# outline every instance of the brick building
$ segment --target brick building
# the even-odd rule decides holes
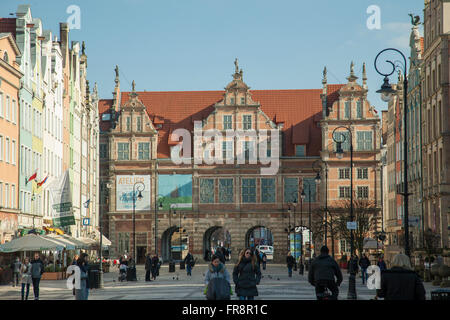
[[[133,252],[133,196],[135,213],[136,251],[139,263],[146,252],[154,253],[156,243],[158,253],[164,260],[179,258],[174,251],[183,249],[183,257],[188,248],[196,256],[202,259],[215,244],[211,243],[217,232],[224,234],[222,244],[231,248],[233,259],[245,245],[274,244],[274,261],[283,261],[288,249],[294,245],[289,242],[289,227],[300,226],[309,227],[308,215],[309,203],[313,211],[324,205],[325,185],[329,185],[330,200],[338,198],[338,170],[346,160],[336,160],[330,147],[331,131],[337,123],[350,123],[353,130],[359,129],[369,131],[364,148],[364,138],[354,134],[355,146],[362,144],[355,156],[356,164],[368,169],[361,184],[361,195],[377,198],[379,192],[375,184],[377,155],[379,147],[378,119],[375,111],[365,99],[368,90],[356,84],[357,77],[352,73],[346,85],[328,84],[324,73],[323,89],[301,90],[249,90],[236,59],[233,79],[222,91],[158,92],[135,92],[134,84],[131,92],[121,92],[119,74],[117,66],[113,99],[99,100],[100,126],[100,203],[103,231],[113,244],[110,251],[111,257]],[[313,164],[319,159],[330,163],[330,183],[316,185]],[[213,130],[214,141],[200,140],[196,133],[200,127],[204,133]],[[258,137],[229,137],[228,132],[242,132],[246,133],[255,132]],[[342,119],[346,113],[344,100],[352,101],[351,118]],[[261,168],[276,167],[276,174],[262,174]],[[307,248],[308,232],[304,232],[303,249]],[[303,190],[311,191],[302,202],[300,195]],[[185,143],[193,147],[193,154],[184,149]],[[183,155],[178,165],[173,157],[179,154]],[[213,161],[222,156],[223,164]],[[259,160],[253,161],[251,155],[257,155]],[[272,161],[262,163],[264,157]],[[179,230],[184,231],[180,239]]]

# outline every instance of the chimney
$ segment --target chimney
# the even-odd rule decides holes
[[[68,59],[69,51],[68,39],[69,37],[69,28],[68,23],[60,23],[60,38],[61,48],[63,59],[63,68],[65,67]]]

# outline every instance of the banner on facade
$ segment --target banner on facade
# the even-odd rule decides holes
[[[72,205],[72,197],[70,185],[70,179],[69,170],[66,170],[64,174],[56,181],[53,182],[52,187],[54,188],[50,188],[53,202],[52,208],[53,224],[54,227],[62,227],[76,224]]]
[[[141,211],[150,210],[152,202],[151,199],[151,192],[150,175],[116,175],[116,211],[129,211],[133,210],[133,187],[134,185],[135,199],[135,211]],[[138,200],[139,189],[141,192],[142,198]]]
[[[192,210],[192,174],[172,174],[174,175],[166,174],[160,174],[158,177],[158,194],[161,196],[159,201],[161,201],[163,205],[163,210],[169,210],[169,208],[174,208],[184,210]]]

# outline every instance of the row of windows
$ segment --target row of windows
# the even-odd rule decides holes
[[[60,176],[62,169],[62,158],[61,158],[50,150],[44,147],[44,168],[46,172],[51,174],[54,176]]]
[[[348,100],[344,102],[344,119],[346,119],[355,118],[355,114],[351,113],[352,108],[351,107],[351,101]],[[356,103],[356,118],[361,119],[363,118],[363,105],[361,100],[357,100]]]
[[[374,149],[373,140],[373,131],[356,131],[356,151],[366,151]],[[338,141],[341,142],[341,147],[343,151],[350,151],[350,134],[347,130],[347,132],[334,132],[334,140]],[[334,141],[334,151],[338,150],[337,149],[337,143]]]
[[[0,160],[13,165],[16,165],[16,157],[15,159],[16,153],[16,141],[11,139],[8,137],[4,137],[0,135]]]
[[[51,135],[57,139],[57,140],[62,141],[62,120],[58,118],[56,114],[52,112],[44,111],[45,118],[44,129],[48,131]]]
[[[15,199],[15,195],[16,187],[14,184],[10,184],[6,183],[0,181],[0,207],[7,208],[16,208]]]
[[[39,195],[35,195],[34,198],[30,192],[28,192],[20,191],[19,199],[21,212],[30,213],[32,209],[34,214],[40,213],[40,209],[39,211],[41,200],[41,196]]]
[[[136,120],[136,131],[138,132],[142,132],[142,117],[138,116]],[[126,130],[128,131],[132,131],[131,117],[126,117]]]
[[[243,115],[242,118],[242,126],[243,130],[248,130],[252,129],[252,116],[250,115]],[[223,130],[229,130],[233,129],[233,124],[232,115],[224,115],[223,118]]]
[[[357,179],[368,179],[368,168],[357,168]],[[339,179],[350,179],[350,168],[340,168],[339,171]]]
[[[11,97],[7,95],[4,98],[4,94],[0,91],[0,117],[4,118],[9,121],[16,123],[16,100],[12,99],[11,98]]]
[[[41,168],[42,159],[42,155],[40,153],[33,151],[28,147],[22,145],[21,147],[20,158],[20,169],[22,174],[26,175],[30,175],[36,171],[37,169]]]
[[[150,158],[150,143],[146,142],[139,142],[138,145],[138,160],[149,160]],[[118,160],[130,160],[130,158],[129,143],[119,143],[117,144],[118,148]],[[103,144],[103,147],[101,144],[100,151],[100,157],[106,158],[107,154],[107,148],[106,144]]]
[[[202,178],[200,181],[200,203],[215,203],[216,190],[215,185],[217,179],[218,189],[218,203],[234,203],[234,186],[232,178]],[[258,178],[260,181],[260,203],[276,203],[276,182],[275,178]],[[241,203],[257,203],[257,178],[241,178]],[[284,202],[287,203],[298,201],[299,197],[299,178],[284,178]],[[316,186],[313,178],[303,178],[303,189],[306,195],[305,202],[316,202]]]
[[[369,187],[367,186],[359,186],[358,185],[356,194],[358,199],[368,199],[369,197]],[[351,197],[350,190],[350,186],[340,186],[339,189],[339,198],[344,199],[350,198]]]

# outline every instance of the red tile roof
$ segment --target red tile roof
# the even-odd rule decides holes
[[[306,144],[306,156],[318,156],[321,148],[321,130],[316,123],[322,118],[322,102],[320,96],[323,89],[308,89],[306,90],[251,90],[253,100],[259,102],[262,110],[269,118],[277,123],[284,123],[283,131],[284,135],[284,156],[295,156],[294,144]],[[213,105],[223,99],[224,91],[180,91],[152,92],[138,92],[138,98],[146,107],[152,121],[164,119],[164,126],[159,130],[158,158],[170,158],[170,151],[168,143],[169,134],[176,128],[186,128],[193,131],[193,121],[204,119],[214,110]],[[338,98],[338,91],[344,85],[328,85],[328,107]],[[99,114],[104,113],[112,104],[112,99],[99,101]],[[129,92],[121,92],[121,105],[129,99]],[[109,122],[100,121],[101,131],[109,129]]]

